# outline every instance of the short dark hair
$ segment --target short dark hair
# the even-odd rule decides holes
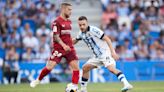
[[[85,16],[80,16],[78,19],[79,21],[84,20],[88,21],[87,17]]]
[[[72,6],[70,3],[64,2],[62,4],[61,2],[61,7],[66,6]]]

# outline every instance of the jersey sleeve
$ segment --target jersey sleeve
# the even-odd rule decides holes
[[[79,40],[77,41],[82,40],[80,31],[79,33],[76,37],[76,40]]]
[[[91,27],[91,31],[93,34],[94,35],[99,38],[102,39],[104,36],[105,35],[103,31],[98,28],[94,27]]]
[[[58,22],[56,21],[55,20],[52,24],[51,28],[53,32],[53,34],[60,34],[60,26]]]

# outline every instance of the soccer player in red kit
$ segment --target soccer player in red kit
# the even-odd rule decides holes
[[[61,6],[61,13],[59,17],[54,21],[53,21],[51,26],[53,33],[53,49],[52,54],[49,59],[46,65],[42,70],[38,78],[30,83],[30,86],[33,87],[37,86],[43,78],[45,76],[50,73],[51,70],[61,61],[62,57],[66,58],[67,62],[71,67],[73,71],[72,78],[72,86],[77,87],[78,89],[77,83],[78,85],[79,75],[79,71],[78,60],[73,44],[70,32],[71,32],[71,20],[70,22],[69,18],[71,14],[72,8],[71,4],[67,3],[62,3]]]

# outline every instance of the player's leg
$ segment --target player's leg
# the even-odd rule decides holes
[[[81,80],[81,92],[87,92],[87,85],[89,77],[89,71],[93,69],[98,67],[98,66],[102,65],[100,61],[99,60],[95,58],[92,58],[88,60],[86,64],[83,65],[83,74]]]
[[[53,61],[49,60],[46,65],[42,70],[38,78],[39,81],[41,81],[46,75],[50,73],[51,70],[55,67],[57,63]]]
[[[53,54],[57,51],[53,51],[52,54],[47,62],[46,66],[43,68],[40,74],[37,79],[31,82],[30,85],[32,87],[36,87],[45,76],[50,73],[50,72],[57,64],[58,63],[61,61],[62,56],[56,56],[56,54]]]
[[[106,68],[111,72],[116,75],[119,80],[123,83],[124,87],[123,89],[122,87],[122,92],[126,92],[128,90],[133,88],[133,87],[127,80],[125,76],[120,70],[116,68],[116,65],[114,59],[110,59],[110,63],[109,61],[105,62],[104,63]]]
[[[79,69],[78,56],[77,58],[75,50],[73,50],[71,51],[65,55],[65,57],[70,66],[71,66],[72,70],[72,86],[77,87],[78,90],[79,75]]]
[[[90,69],[91,70],[95,68],[97,67],[91,64],[85,64],[82,69],[83,71],[82,77],[81,80],[81,92],[87,92],[87,87],[89,76]]]
[[[42,70],[40,74],[37,79],[31,82],[30,85],[32,87],[36,87],[45,76],[50,73],[51,70],[55,67],[57,63],[53,61],[49,60],[46,65]]]
[[[78,61],[76,60],[72,60],[69,64],[71,67],[73,71],[72,74],[72,83],[74,84],[78,84],[79,78],[79,68]]]
[[[118,79],[123,83],[124,87],[123,89],[122,87],[122,92],[126,92],[128,90],[134,88],[132,86],[127,80],[125,76],[120,70],[116,69],[115,65],[112,64],[112,65],[107,66],[108,70],[117,76]]]

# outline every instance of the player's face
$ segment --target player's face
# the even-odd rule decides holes
[[[72,7],[70,6],[66,6],[64,10],[64,14],[66,18],[69,18],[71,15],[72,11]]]
[[[82,32],[85,32],[87,30],[88,26],[88,22],[85,20],[80,20],[79,22],[78,20],[79,27]]]

